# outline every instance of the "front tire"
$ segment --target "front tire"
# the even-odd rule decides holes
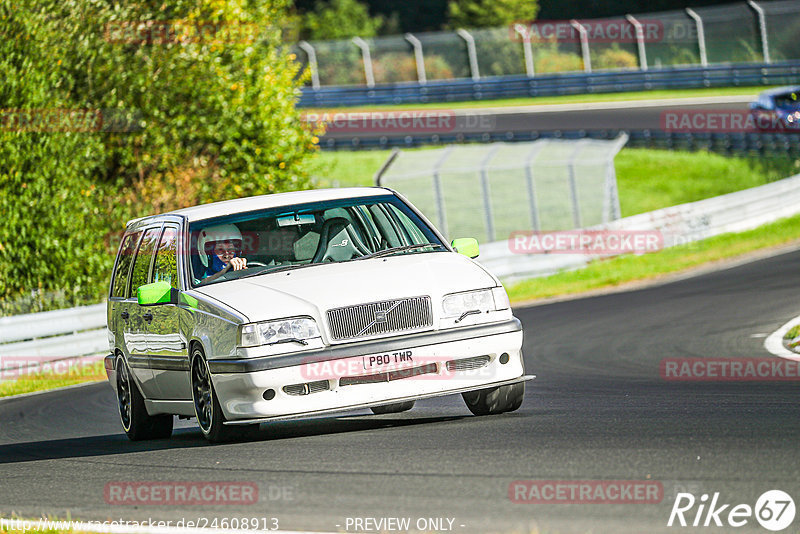
[[[415,401],[409,401],[396,403],[373,407],[371,407],[371,411],[376,415],[399,413],[410,410],[414,407]]]
[[[202,349],[198,347],[192,351],[191,370],[192,393],[196,417],[202,433],[209,442],[216,443],[245,438],[258,428],[258,425],[228,426],[224,425],[225,419],[211,381],[211,375]]]
[[[123,428],[128,438],[133,441],[156,439],[166,439],[170,437],[173,429],[173,416],[169,414],[152,416],[147,413],[143,397],[134,381],[124,358],[120,354],[115,363],[119,413]]]
[[[524,397],[525,385],[524,381],[518,383],[463,393],[462,395],[469,410],[475,415],[491,415],[514,411],[518,409],[521,405]]]

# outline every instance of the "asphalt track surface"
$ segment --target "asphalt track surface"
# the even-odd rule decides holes
[[[763,335],[773,331],[800,311],[800,250],[731,268],[645,289],[517,309],[526,331],[524,345],[527,371],[539,377],[529,384],[521,410],[499,416],[471,417],[459,397],[431,398],[404,414],[372,416],[360,411],[355,415],[262,425],[257,440],[212,446],[190,425],[181,426],[169,440],[133,444],[122,434],[110,385],[104,384],[0,402],[0,514],[17,513],[30,518],[45,513],[91,520],[120,519],[180,520],[201,517],[276,517],[281,529],[344,531],[349,517],[453,518],[453,532],[656,532],[660,531],[765,532],[752,517],[744,528],[666,528],[666,523],[677,491],[721,493],[720,502],[753,505],[764,490],[781,489],[800,500],[799,424],[800,400],[799,382],[744,383],[664,381],[658,371],[661,359],[676,357],[771,357],[763,348]],[[118,506],[105,503],[104,486],[115,481],[209,481],[255,481],[259,487],[259,503],[247,506]],[[651,480],[663,483],[664,499],[658,504],[514,504],[508,498],[509,483],[518,480]],[[784,532],[797,532],[799,518]]]
[[[310,116],[328,120],[327,130],[322,139],[342,140],[357,137],[363,139],[409,135],[497,133],[533,131],[542,132],[592,130],[621,130],[684,131],[678,127],[686,117],[695,122],[695,114],[702,114],[704,131],[732,132],[736,130],[722,120],[733,121],[732,113],[742,114],[748,112],[748,105],[755,97],[696,98],[650,101],[612,102],[584,104],[530,106],[511,108],[417,110],[391,112],[377,111],[373,113],[330,110],[329,114],[319,113]]]

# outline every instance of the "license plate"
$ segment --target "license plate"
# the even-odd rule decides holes
[[[371,371],[380,370],[384,368],[402,368],[414,363],[411,349],[395,352],[365,356],[362,357],[362,361],[364,370]]]

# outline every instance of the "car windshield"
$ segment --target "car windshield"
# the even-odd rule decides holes
[[[251,212],[195,222],[190,225],[190,265],[194,287],[273,272],[324,263],[355,261],[404,254],[416,254],[448,250],[431,228],[408,206],[394,195],[386,195],[298,205],[255,212]],[[226,266],[236,257],[246,259],[246,267],[237,269]],[[214,276],[224,270],[223,274]]]

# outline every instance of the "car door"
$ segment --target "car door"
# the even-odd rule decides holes
[[[120,350],[127,358],[130,354],[128,344],[131,340],[130,324],[130,303],[127,299],[129,295],[129,281],[132,264],[142,236],[142,231],[129,231],[123,236],[115,264],[108,304],[108,313],[107,320],[110,345],[113,351]]]
[[[163,304],[149,307],[153,319],[147,325],[147,343],[149,358],[161,399],[168,400],[191,399],[191,394],[188,375],[189,368],[188,351],[188,341],[184,339],[180,325],[180,308],[174,304]],[[177,256],[179,229],[177,225],[166,223],[156,250],[153,269],[152,282],[167,281],[175,288],[181,289]]]
[[[161,231],[161,225],[145,228],[132,268],[128,299],[129,327],[126,339],[126,343],[129,353],[129,364],[142,389],[145,398],[159,398],[158,389],[151,366],[146,343],[147,325],[153,318],[152,311],[153,307],[139,306],[137,299],[137,288],[149,283],[155,250]]]

